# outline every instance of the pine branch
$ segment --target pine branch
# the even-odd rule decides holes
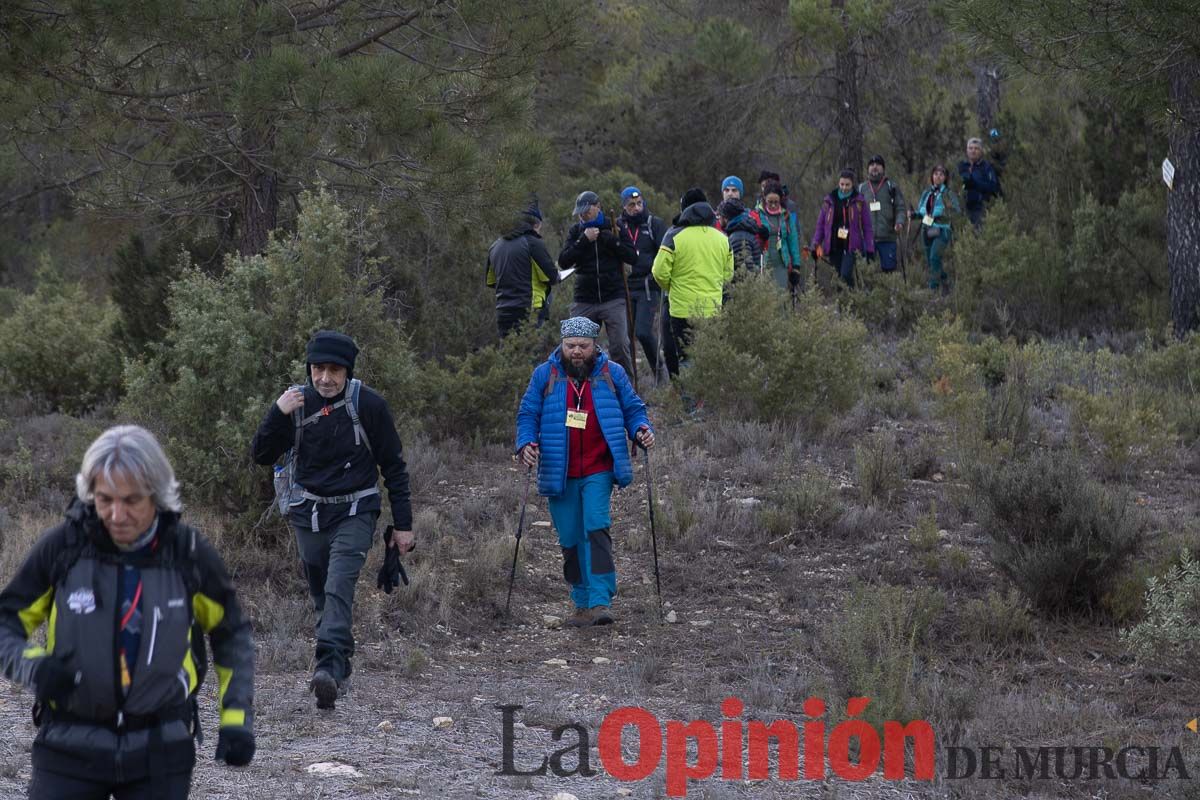
[[[396,30],[407,25],[420,16],[421,12],[418,10],[409,12],[390,25],[385,26],[378,31],[342,48],[335,52],[335,57],[340,58],[350,55],[366,46],[379,40]]]

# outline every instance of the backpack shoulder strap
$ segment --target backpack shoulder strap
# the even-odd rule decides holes
[[[362,381],[354,377],[350,382],[349,390],[346,394],[346,408],[350,416],[354,430],[356,446],[361,443],[365,444],[368,450],[373,453],[370,443],[364,428],[361,423],[358,413],[359,399],[362,386]]]
[[[51,571],[51,585],[56,586],[65,579],[70,570],[81,557],[86,545],[85,538],[75,525],[66,523],[63,547],[58,552]]]
[[[600,379],[606,383],[609,389],[616,398],[617,394],[615,389],[615,385],[612,379],[608,361],[601,367]]]
[[[543,391],[543,398],[550,396],[558,380],[558,373],[557,368],[553,365],[551,365],[549,378]]]

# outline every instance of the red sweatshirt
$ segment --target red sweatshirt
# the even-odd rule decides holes
[[[568,469],[567,478],[580,478],[599,473],[612,470],[614,466],[613,458],[599,425],[598,418],[594,406],[591,381],[585,381],[581,390],[577,389],[576,382],[572,379],[567,381],[567,407],[569,412],[578,410],[587,413],[586,428],[568,428],[569,436]]]

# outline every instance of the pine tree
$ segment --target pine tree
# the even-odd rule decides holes
[[[1200,326],[1200,87],[1200,41],[1194,36],[1194,22],[1200,14],[1200,2],[1189,0],[956,0],[949,5],[960,29],[981,46],[994,49],[1016,65],[1034,71],[1070,71],[1084,75],[1095,89],[1119,102],[1129,104],[1168,128],[1169,157],[1177,170],[1167,206],[1167,258],[1171,284],[1172,319],[1177,336]]]
[[[112,212],[217,221],[243,254],[261,252],[278,221],[282,201],[317,183],[370,196],[375,202],[408,201],[431,215],[449,203],[448,197],[527,184],[544,150],[525,146],[533,67],[542,55],[567,41],[570,17],[559,0],[516,0],[502,4],[465,0],[422,0],[405,5],[345,0],[247,0],[243,2],[193,2],[166,0],[79,3],[66,0],[36,0],[6,9],[0,25],[0,102],[6,109],[0,132],[16,146],[43,145],[67,156],[40,161],[44,186],[70,188],[81,204]]]

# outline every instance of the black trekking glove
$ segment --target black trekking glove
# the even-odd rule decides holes
[[[394,526],[388,525],[384,531],[385,559],[377,578],[377,587],[387,594],[391,594],[401,583],[408,586],[409,580],[401,562],[399,548],[391,543]]]
[[[41,658],[34,669],[32,679],[37,701],[42,704],[50,701],[61,703],[70,696],[81,679],[81,673],[72,669],[60,658],[50,655]]]
[[[244,766],[250,763],[256,751],[255,738],[252,732],[244,727],[238,726],[220,727],[218,742],[215,754],[215,760],[221,761],[230,766]]]
[[[801,282],[801,275],[799,269],[794,268],[788,271],[788,279],[789,285],[793,287],[798,286]]]

